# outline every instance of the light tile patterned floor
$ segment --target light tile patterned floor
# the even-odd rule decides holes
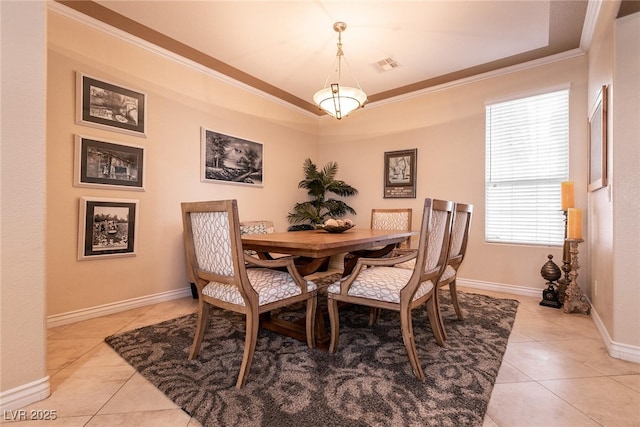
[[[466,288],[467,292],[488,294],[497,297],[517,299],[521,302],[514,327],[492,395],[484,423],[485,427],[534,426],[640,426],[640,364],[623,361],[609,357],[590,317],[578,314],[565,314],[560,310],[539,306],[539,299]],[[149,426],[192,427],[200,425],[140,375],[103,342],[104,337],[122,331],[129,330],[195,312],[198,303],[189,297],[51,329],[48,333],[48,366],[53,395],[24,409],[56,410],[58,418],[54,422],[36,421],[11,423],[12,426]]]

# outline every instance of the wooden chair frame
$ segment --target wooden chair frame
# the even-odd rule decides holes
[[[199,297],[197,326],[192,347],[188,359],[196,359],[207,327],[210,305],[244,314],[246,318],[246,335],[242,361],[236,387],[241,388],[245,385],[255,351],[259,327],[259,314],[299,302],[306,302],[306,335],[309,348],[315,348],[315,315],[317,303],[317,290],[307,291],[307,282],[297,271],[292,257],[285,257],[274,260],[262,260],[244,253],[242,245],[236,200],[225,200],[221,201],[187,202],[181,204],[184,233],[184,241],[187,264],[195,281]],[[197,212],[226,212],[229,225],[233,274],[229,276],[218,274],[201,269],[198,263],[194,241],[191,214]],[[247,275],[247,266],[270,268],[285,268],[301,290],[301,294],[260,306],[257,292],[252,286]],[[245,305],[232,303],[205,295],[202,290],[211,282],[236,285]]]
[[[351,252],[345,255],[344,260],[344,271],[351,271],[354,267],[358,258],[362,257],[369,258],[379,258],[388,255],[393,248],[381,247],[382,248],[364,250]],[[370,228],[374,229],[376,215],[388,213],[391,214],[407,214],[407,226],[406,230],[410,232],[412,225],[412,208],[401,208],[391,209],[375,208],[371,210]],[[406,240],[397,244],[395,248],[409,249],[411,244],[411,237],[408,237]]]
[[[438,282],[438,288],[449,286],[452,304],[459,320],[463,320],[464,316],[459,304],[457,293],[457,272],[464,259],[466,252],[473,210],[472,204],[456,203],[456,208],[452,228],[451,246],[447,264],[455,270],[455,274]],[[443,323],[442,329],[446,339],[446,331]]]
[[[331,326],[331,338],[329,351],[333,353],[337,350],[339,335],[339,323],[338,302],[342,302],[367,306],[378,309],[385,309],[394,310],[399,312],[403,340],[413,372],[423,382],[425,378],[420,364],[415,345],[411,313],[413,309],[417,308],[425,304],[430,324],[438,344],[444,346],[444,339],[437,296],[437,283],[447,264],[451,233],[452,222],[455,204],[449,201],[426,199],[424,205],[418,249],[410,250],[403,250],[404,255],[376,259],[368,258],[358,258],[353,273],[341,282],[339,293],[328,292],[328,307]],[[349,295],[349,289],[360,273],[366,268],[375,268],[379,266],[392,267],[396,264],[408,261],[415,258],[415,265],[411,276],[400,292],[400,302],[396,303]],[[437,266],[426,272],[431,219],[434,211],[441,211],[445,213],[444,234],[438,253]],[[434,285],[432,289],[424,295],[414,300],[415,295],[421,283],[431,281]]]
[[[407,226],[406,230],[410,231],[412,227],[412,208],[397,208],[393,209],[379,208],[375,208],[371,210],[371,215],[370,228],[374,229],[375,220],[376,214],[387,213],[393,214],[394,213],[407,215]],[[408,237],[405,241],[398,244],[397,248],[408,249],[411,247],[411,237]]]

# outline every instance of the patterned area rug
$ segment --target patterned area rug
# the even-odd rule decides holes
[[[450,304],[448,291],[442,291],[443,312],[448,338],[443,349],[436,344],[424,310],[414,310],[414,330],[419,355],[427,380],[422,384],[412,373],[402,340],[397,312],[384,311],[375,327],[367,327],[368,308],[354,306],[341,308],[341,334],[337,353],[331,354],[321,350],[309,350],[304,343],[261,329],[253,363],[246,386],[238,391],[235,386],[244,344],[244,324],[242,316],[217,310],[213,311],[198,360],[189,362],[188,355],[195,329],[196,315],[190,315],[109,337],[105,341],[143,375],[176,403],[205,426],[457,426],[481,426],[516,314],[518,302],[459,292],[459,299],[466,316],[464,321],[458,321]]]

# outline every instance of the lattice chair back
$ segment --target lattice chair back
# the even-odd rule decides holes
[[[449,263],[459,265],[462,261],[466,252],[467,245],[472,215],[473,207],[471,204],[456,203],[456,211],[452,228],[452,239],[449,257]]]
[[[234,269],[231,240],[231,236],[228,212],[224,211],[216,212],[211,211],[209,212],[195,212],[191,213],[191,217],[196,263],[197,269],[211,273],[226,276],[234,276]]]
[[[419,273],[421,277],[419,283],[429,280],[435,284],[446,267],[448,256],[451,234],[451,229],[455,206],[454,202],[432,199],[426,199],[424,208],[419,239],[418,252],[416,257],[415,264],[410,263],[414,269],[414,275]]]
[[[241,235],[258,235],[272,233],[276,230],[275,229],[272,221],[262,220],[257,221],[240,221],[240,231]],[[245,250],[244,252],[248,255],[256,257],[260,257],[255,250]]]
[[[407,208],[405,209],[372,209],[371,214],[371,229],[390,230],[411,230],[412,222],[412,208]],[[398,244],[399,248],[410,248],[410,238]]]

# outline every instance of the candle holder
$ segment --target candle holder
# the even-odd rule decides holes
[[[561,269],[565,277],[560,278],[557,283],[557,287],[558,301],[563,305],[565,299],[566,289],[570,282],[570,274],[571,268],[570,266],[571,262],[569,246],[569,242],[567,241],[568,233],[567,226],[568,228],[568,210],[563,210],[564,218],[564,235],[563,252],[562,265]]]
[[[558,280],[561,276],[560,268],[552,261],[554,255],[548,254],[548,260],[541,269],[541,275],[546,281],[547,288],[543,292],[543,298],[539,305],[556,308],[561,308],[562,306],[558,299],[558,293],[557,286],[554,282]]]
[[[577,271],[580,267],[578,259],[578,247],[579,243],[583,242],[583,239],[566,239],[569,245],[569,251],[571,259],[569,276],[570,278],[570,282],[566,289],[563,310],[566,313],[575,313],[590,314],[591,305],[590,304],[577,283],[578,272]]]

